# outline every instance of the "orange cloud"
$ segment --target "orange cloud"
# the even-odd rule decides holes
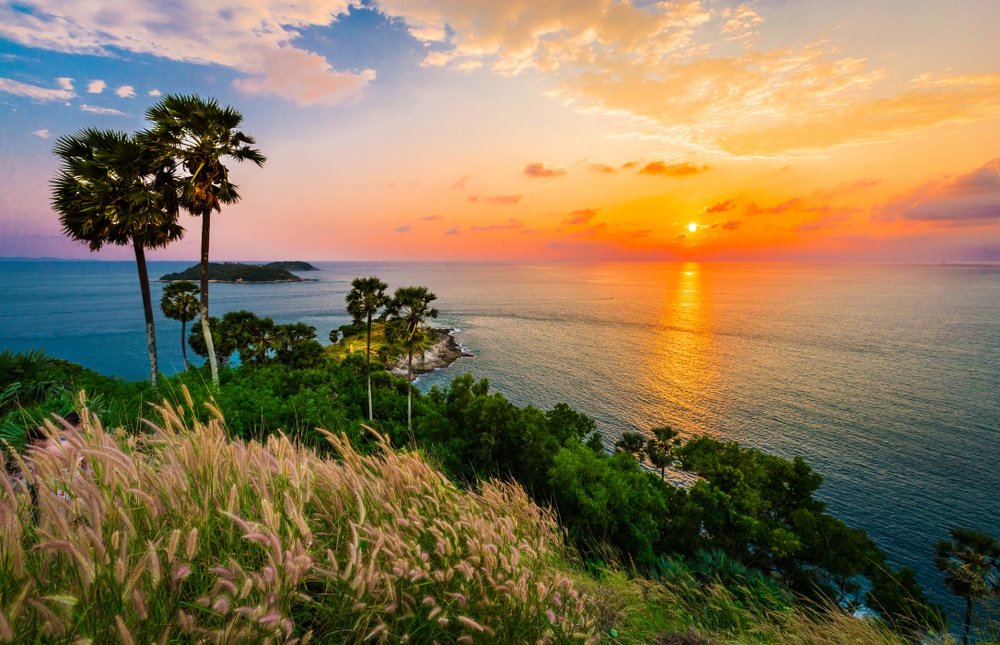
[[[468,201],[473,203],[480,202],[493,205],[509,205],[518,204],[523,196],[518,194],[516,195],[505,195],[485,196],[471,195],[467,197]]]
[[[599,163],[589,164],[588,168],[590,171],[605,174],[612,174],[616,172],[616,170],[614,167],[604,164]]]
[[[709,166],[695,166],[687,162],[667,164],[662,161],[655,161],[647,164],[639,170],[639,174],[652,176],[685,177],[709,171]]]
[[[566,170],[559,168],[546,168],[544,163],[537,162],[528,164],[523,169],[524,174],[532,178],[550,178],[566,175]]]
[[[737,206],[735,200],[730,199],[722,202],[716,203],[706,209],[706,213],[718,213],[725,212],[731,210]]]
[[[580,209],[572,211],[569,218],[563,221],[564,223],[570,225],[581,225],[590,221],[597,213],[599,209],[595,208],[590,208],[586,209]]]
[[[524,224],[521,220],[512,218],[504,222],[488,225],[473,226],[469,229],[476,231],[482,231],[505,230],[523,228]]]

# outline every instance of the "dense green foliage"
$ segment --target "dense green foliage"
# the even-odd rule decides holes
[[[208,280],[219,282],[296,282],[304,280],[282,268],[231,262],[217,263],[208,263]],[[165,274],[159,280],[169,282],[182,280],[191,281],[200,280],[200,265],[194,265],[182,271]]]
[[[665,557],[755,598],[754,603],[769,603],[789,592],[827,602],[849,602],[867,592],[867,605],[886,614],[902,630],[941,625],[941,613],[926,601],[909,570],[891,571],[881,552],[866,535],[831,516],[814,496],[821,479],[802,459],[789,460],[703,436],[671,448],[680,466],[698,477],[690,488],[672,486],[629,452],[606,453],[593,420],[561,403],[549,411],[517,406],[467,374],[424,395],[413,391],[413,438],[407,430],[407,381],[389,375],[380,363],[373,362],[372,387],[375,418],[370,424],[396,446],[413,442],[454,481],[468,485],[491,478],[516,480],[540,504],[553,507],[569,538],[587,562],[623,562],[651,575],[664,567]],[[266,352],[251,327],[277,328],[248,312],[234,312],[214,325],[220,347],[233,337],[232,351],[240,353],[242,368],[225,370],[217,393],[209,386],[203,368],[169,378],[160,388],[166,397],[181,401],[185,384],[204,420],[213,414],[200,403],[211,401],[226,417],[227,428],[234,438],[263,438],[280,429],[305,444],[324,450],[325,442],[316,427],[344,433],[365,451],[367,403],[364,356],[355,353],[340,363],[319,361],[308,367],[294,365],[271,344]],[[88,385],[89,393],[111,392],[135,418],[148,414],[149,387],[107,379],[108,390]],[[301,343],[316,343],[304,332]],[[36,405],[33,419],[45,416]]]
[[[278,269],[288,271],[295,271],[299,272],[312,271],[319,271],[318,267],[303,261],[277,261],[263,264],[264,267]]]

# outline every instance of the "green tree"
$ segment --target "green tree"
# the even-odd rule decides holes
[[[59,215],[64,233],[72,239],[87,243],[91,251],[98,251],[106,244],[133,246],[145,318],[151,384],[157,388],[158,368],[153,312],[145,254],[146,249],[161,248],[182,237],[184,230],[178,223],[178,208],[172,174],[159,166],[147,147],[134,136],[116,131],[88,129],[58,139],[53,150],[60,159],[60,169],[53,182],[53,207]]]
[[[386,307],[387,318],[386,335],[388,341],[402,348],[407,353],[407,378],[408,382],[407,425],[411,440],[413,442],[412,408],[413,355],[415,351],[421,351],[428,345],[430,338],[426,325],[427,319],[438,317],[438,310],[430,307],[430,303],[437,297],[424,286],[398,287]]]
[[[641,433],[631,432],[625,432],[614,444],[616,452],[622,452],[632,456],[637,460],[641,460],[646,446],[646,439]]]
[[[1000,542],[988,534],[965,528],[953,528],[949,531],[951,539],[940,540],[935,547],[934,566],[945,574],[945,583],[951,592],[965,600],[965,616],[963,634],[963,645],[968,643],[975,602],[987,599],[1000,593]]]
[[[388,285],[375,276],[364,278],[355,278],[352,282],[352,289],[346,294],[347,310],[354,320],[354,324],[359,324],[364,320],[366,324],[367,335],[366,344],[366,370],[368,405],[368,417],[369,421],[373,420],[373,413],[371,387],[371,338],[372,320],[389,301],[386,291]]]
[[[208,275],[211,212],[220,212],[223,204],[233,204],[240,199],[236,186],[229,181],[229,170],[222,161],[227,158],[240,162],[249,161],[261,166],[266,159],[254,146],[254,139],[239,130],[244,117],[232,107],[223,107],[215,100],[192,95],[167,95],[146,111],[146,118],[153,123],[151,130],[144,135],[164,165],[172,169],[182,169],[184,174],[179,176],[181,205],[194,216],[202,218],[200,300],[200,318],[214,387],[218,387],[218,367],[210,329]]]
[[[648,440],[645,449],[646,456],[655,467],[660,469],[661,479],[665,478],[665,469],[675,463],[676,459],[674,452],[680,441],[677,431],[668,426],[652,429],[653,437]]]
[[[199,287],[191,281],[181,280],[169,283],[164,288],[160,303],[161,309],[166,317],[180,321],[181,325],[181,334],[180,339],[185,370],[189,367],[186,338],[186,324],[194,319],[198,314],[199,305],[198,300]]]

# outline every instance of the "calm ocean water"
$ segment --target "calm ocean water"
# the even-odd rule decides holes
[[[931,563],[933,543],[956,524],[1000,534],[1000,267],[759,264],[622,264],[518,265],[362,263],[321,263],[322,271],[302,275],[316,282],[270,285],[211,285],[213,315],[243,307],[281,322],[302,321],[315,326],[324,343],[330,330],[348,321],[343,299],[352,277],[375,274],[394,286],[425,284],[439,296],[440,324],[460,328],[459,340],[476,356],[420,379],[425,388],[466,371],[489,380],[514,402],[547,408],[563,400],[594,417],[610,442],[623,432],[670,424],[689,434],[704,433],[735,440],[786,456],[801,456],[826,478],[821,493],[833,513],[870,533],[896,564],[916,567],[922,583],[941,600],[947,600]],[[106,373],[138,380],[146,375],[143,325],[134,264],[112,262],[0,261],[0,348],[37,348]],[[156,325],[162,371],[180,368],[179,323],[159,318]],[[184,268],[189,262],[151,262],[150,276]],[[157,303],[162,284],[152,284]]]

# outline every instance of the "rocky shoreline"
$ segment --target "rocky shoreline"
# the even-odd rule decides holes
[[[454,337],[455,330],[447,329],[431,329],[432,333],[436,335],[433,342],[421,355],[413,355],[413,371],[415,375],[428,373],[436,369],[447,367],[459,358],[464,357],[472,357],[473,355],[462,348]],[[407,358],[404,354],[391,367],[389,371],[393,374],[406,377],[407,373]]]

